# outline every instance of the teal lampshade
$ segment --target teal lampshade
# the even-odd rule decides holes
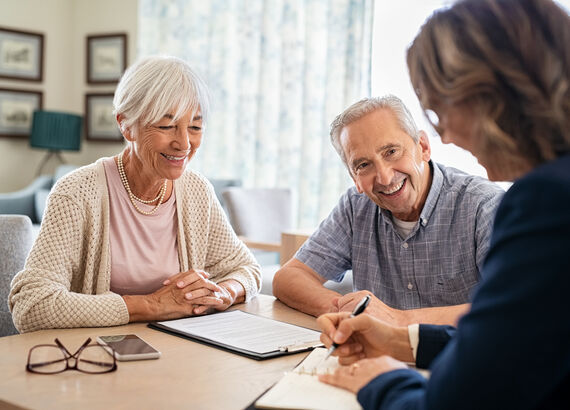
[[[80,142],[82,117],[78,115],[51,111],[35,111],[33,115],[32,129],[30,139],[30,144],[32,147],[45,148],[56,151],[63,150],[80,151]]]

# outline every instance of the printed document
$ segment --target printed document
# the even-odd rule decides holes
[[[262,355],[272,352],[288,352],[305,350],[317,346],[321,346],[320,340],[320,332],[313,330],[244,312],[239,310],[214,314],[160,322],[156,323],[162,328],[210,343],[228,348]]]

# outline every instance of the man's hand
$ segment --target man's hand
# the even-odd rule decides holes
[[[369,304],[365,311],[368,314],[389,324],[396,326],[406,326],[411,323],[411,319],[407,313],[408,311],[391,308],[381,301],[369,291],[359,291],[355,292],[349,293],[333,301],[338,312],[351,312],[355,307],[366,295],[370,295],[371,299]]]

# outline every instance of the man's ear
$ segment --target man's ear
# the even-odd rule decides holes
[[[125,126],[124,123],[124,117],[121,113],[116,115],[116,120],[118,124],[121,133],[127,141],[132,142],[134,141],[134,136],[133,136],[130,128]]]
[[[429,142],[429,140],[427,134],[423,131],[419,131],[419,141],[418,143],[421,149],[421,156],[423,161],[428,162],[431,158],[431,148]]]

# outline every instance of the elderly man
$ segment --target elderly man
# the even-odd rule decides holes
[[[503,192],[501,188],[483,178],[472,176],[430,161],[431,151],[426,133],[418,130],[408,110],[397,97],[387,96],[382,98],[368,98],[355,103],[336,118],[331,127],[331,141],[347,167],[355,185],[344,194],[335,208],[293,258],[276,273],[273,283],[273,294],[289,306],[316,316],[327,312],[351,310],[367,293],[373,296],[367,312],[389,323],[400,326],[415,323],[454,324],[467,309],[471,291],[480,279],[480,271],[488,249],[494,214]],[[343,296],[322,286],[326,280],[341,281],[346,271],[351,269],[353,273],[353,292]]]

